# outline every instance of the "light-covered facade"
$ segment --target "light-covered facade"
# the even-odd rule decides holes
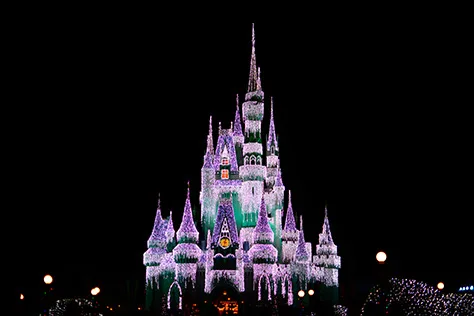
[[[242,104],[237,96],[235,116],[228,129],[223,128],[219,122],[216,143],[213,139],[212,116],[209,121],[209,132],[207,136],[207,147],[201,171],[200,204],[200,218],[193,218],[188,184],[188,191],[178,231],[174,231],[172,214],[164,220],[159,203],[153,231],[148,241],[148,249],[145,253],[147,304],[148,309],[158,306],[182,310],[186,304],[191,306],[197,302],[212,301],[224,293],[240,304],[257,304],[262,301],[277,301],[281,304],[293,305],[298,298],[298,290],[316,289],[316,293],[335,303],[338,296],[338,271],[341,266],[341,260],[331,234],[327,210],[317,246],[305,241],[302,217],[297,228],[290,191],[285,189],[280,168],[279,149],[273,113],[273,99],[270,100],[270,119],[265,140],[261,129],[264,113],[264,93],[261,86],[260,71],[256,64],[255,43],[255,33],[252,25],[252,47],[248,89]]]

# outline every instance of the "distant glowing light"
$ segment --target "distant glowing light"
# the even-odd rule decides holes
[[[443,282],[439,282],[437,285],[437,288],[440,290],[444,289],[445,286]]]
[[[380,263],[384,263],[386,261],[387,257],[386,253],[381,251],[376,254],[376,260]]]
[[[96,295],[100,292],[100,288],[96,287],[91,290],[91,294],[95,296]]]
[[[303,290],[301,290],[298,292],[298,296],[301,298],[304,297],[305,293]]]
[[[309,289],[311,290],[308,290],[308,293],[311,297],[314,293],[314,290],[313,289]]]
[[[49,275],[45,275],[43,281],[44,279],[44,283],[46,284],[50,284],[54,281],[53,280],[52,276],[48,274]]]
[[[24,295],[22,294],[20,294],[20,300],[24,300]]]

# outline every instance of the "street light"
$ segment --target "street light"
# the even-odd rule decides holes
[[[95,296],[96,295],[100,292],[100,288],[96,287],[91,290],[91,294]]]
[[[311,297],[314,293],[314,290],[313,289],[309,289],[311,290],[308,290],[308,293]]]
[[[439,282],[437,285],[437,288],[440,290],[444,289],[444,283],[443,282]]]
[[[53,279],[51,275],[47,274],[46,276],[45,274],[43,281],[44,279],[44,283],[48,285],[52,283],[53,281]]]
[[[376,260],[381,264],[382,264],[386,261],[387,257],[386,253],[382,251],[381,251],[376,254]]]
[[[301,298],[303,298],[305,294],[306,293],[302,290],[301,290],[298,292],[298,296]]]

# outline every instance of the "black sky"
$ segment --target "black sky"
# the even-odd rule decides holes
[[[210,114],[226,128],[235,115],[235,94],[243,100],[248,80],[251,32],[251,23],[255,21],[257,63],[261,68],[266,107],[263,129],[267,134],[270,96],[274,97],[275,124],[280,143],[282,175],[286,188],[291,190],[294,210],[305,217],[306,240],[316,242],[327,202],[333,236],[342,257],[341,282],[352,283],[371,276],[377,250],[385,249],[395,274],[434,283],[440,280],[453,286],[473,280],[468,258],[472,247],[472,229],[469,221],[472,210],[472,126],[470,87],[465,80],[467,38],[463,37],[467,22],[439,14],[378,14],[346,15],[309,19],[265,19],[251,16],[238,19],[185,17],[165,20],[163,12],[157,19],[131,14],[90,16],[86,15],[19,16],[7,31],[8,97],[4,102],[5,150],[9,206],[5,210],[15,221],[13,237],[6,241],[13,246],[12,264],[19,284],[26,284],[46,273],[55,274],[65,286],[78,287],[132,279],[144,280],[142,257],[152,226],[159,192],[164,215],[173,209],[176,228],[184,206],[186,182],[190,181],[192,204],[197,210],[201,168]]]

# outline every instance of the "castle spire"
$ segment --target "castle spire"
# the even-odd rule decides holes
[[[189,182],[188,180],[187,196],[184,210],[182,218],[181,224],[177,232],[177,236],[178,242],[183,243],[196,243],[198,240],[199,234],[194,223],[191,206],[190,197],[190,191]]]
[[[236,96],[236,110],[234,122],[233,127],[233,136],[243,136],[241,121],[240,117],[239,102],[239,97],[237,93]]]
[[[212,114],[209,119],[209,128],[207,144],[207,150],[212,154],[214,154],[213,142],[212,129]]]
[[[285,186],[283,184],[281,173],[281,170],[278,166],[277,174],[275,180],[275,187],[281,187]]]
[[[210,116],[209,123],[209,131],[207,139],[207,145],[206,152],[204,157],[204,161],[203,168],[207,168],[212,169],[213,167],[214,148],[213,147],[212,127],[212,116]]]
[[[295,218],[293,212],[291,198],[291,190],[289,190],[288,195],[288,206],[286,215],[285,222],[284,230],[289,231],[294,231],[298,230],[296,228]]]
[[[306,242],[305,242],[303,229],[300,229],[299,234],[298,245],[295,254],[295,259],[298,261],[306,261],[309,259],[309,255],[306,249]]]
[[[262,196],[261,203],[256,226],[254,232],[254,239],[255,243],[272,243],[274,239],[273,232],[269,224],[267,216],[266,206],[263,193]]]
[[[331,234],[329,222],[327,212],[327,206],[326,204],[325,211],[325,215],[323,225],[322,236],[323,234],[325,238],[324,238],[327,243],[333,244],[332,234]],[[321,244],[321,241],[320,242]]]
[[[163,227],[164,222],[161,215],[160,196],[158,198],[158,204],[156,212],[154,224],[152,232],[148,240],[148,247],[155,247],[164,246],[165,236],[164,232]]]
[[[271,97],[271,106],[270,123],[269,132],[267,140],[267,148],[274,148],[274,151],[272,152],[277,153],[278,151],[278,144],[276,134],[274,121],[273,102],[273,97]]]
[[[258,73],[257,72],[256,60],[255,47],[255,38],[254,23],[252,23],[252,49],[251,54],[250,69],[248,87],[248,92],[256,91],[258,89],[259,77]]]

